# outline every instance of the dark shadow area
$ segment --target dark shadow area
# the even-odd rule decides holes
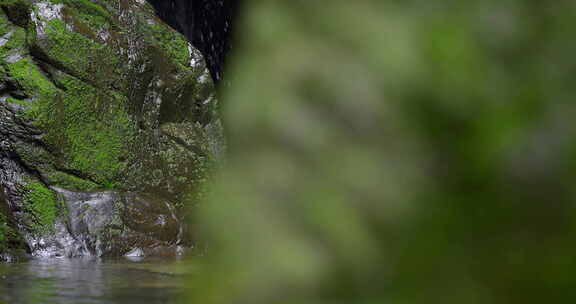
[[[222,0],[218,1],[204,0],[147,0],[153,5],[157,12],[158,16],[168,24],[181,33],[197,48],[203,53],[207,62],[211,75],[216,83],[220,82],[225,65],[227,56],[231,49],[234,26],[239,9],[241,0]]]

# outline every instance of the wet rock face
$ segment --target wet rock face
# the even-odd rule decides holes
[[[159,17],[174,28],[186,36],[190,42],[205,55],[211,74],[215,82],[219,82],[221,79],[226,57],[230,51],[234,24],[241,0],[148,0],[155,8]]]
[[[169,201],[134,193],[121,193],[110,191],[91,193],[78,193],[55,188],[56,192],[66,201],[67,214],[60,219],[56,226],[56,234],[47,235],[32,244],[38,247],[33,250],[35,256],[62,256],[73,257],[90,255],[95,256],[114,256],[129,255],[133,256],[165,254],[177,255],[183,252],[184,248],[191,246],[190,241],[185,239],[185,227],[178,216],[176,208]]]
[[[183,238],[177,234],[161,232],[165,230],[178,230],[170,215],[183,213],[174,211],[194,202],[208,170],[221,153],[223,145],[213,84],[202,54],[188,43],[185,38],[157,18],[153,8],[143,0],[0,0],[0,191],[0,254],[7,248],[23,248],[31,252],[47,252],[51,255],[71,254],[68,247],[83,244],[85,253],[102,255],[124,253],[137,247],[138,240],[150,248],[156,246],[177,245]],[[91,212],[106,208],[96,208],[80,217],[71,212],[77,202],[93,202],[92,196],[114,197],[105,200],[123,212],[130,212],[132,221],[122,221],[121,230],[116,235],[131,245],[121,250],[115,245],[103,245],[105,238],[94,235],[95,231],[105,231],[108,224],[99,224]],[[89,238],[75,226],[69,222],[81,218],[89,229]],[[150,223],[163,221],[166,225],[156,226]],[[58,234],[62,239],[46,238]]]

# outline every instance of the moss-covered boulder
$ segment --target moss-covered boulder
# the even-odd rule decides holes
[[[61,224],[70,232],[67,196],[57,194],[56,189],[77,193],[113,192],[117,195],[146,195],[164,201],[177,209],[194,202],[208,169],[220,153],[222,146],[221,126],[216,113],[217,104],[211,79],[200,52],[190,46],[186,40],[155,17],[153,9],[144,1],[130,0],[0,0],[0,185],[7,203],[0,222],[0,253],[7,228],[24,237],[30,251],[42,250],[40,243],[63,247],[57,240],[41,241]],[[177,242],[176,238],[164,242]]]

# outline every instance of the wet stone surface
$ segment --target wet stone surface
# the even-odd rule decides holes
[[[66,203],[68,213],[56,223],[55,233],[33,240],[28,240],[32,247],[33,256],[44,258],[54,257],[105,256],[146,256],[150,255],[177,256],[183,254],[185,247],[190,247],[191,243],[182,239],[186,227],[175,213],[176,209],[167,201],[149,196],[145,197],[132,193],[118,193],[113,191],[89,193],[80,193],[68,191],[61,189],[55,189]]]

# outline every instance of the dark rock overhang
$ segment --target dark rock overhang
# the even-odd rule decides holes
[[[148,0],[151,5],[156,9],[157,15],[169,25],[181,33],[197,48],[202,52],[205,57],[212,77],[215,83],[219,83],[222,78],[222,74],[225,66],[227,56],[231,50],[233,29],[239,7],[240,0]]]

